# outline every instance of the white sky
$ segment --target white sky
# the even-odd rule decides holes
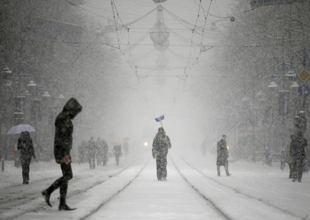
[[[116,49],[113,49],[119,53],[120,59],[118,63],[117,72],[121,72],[122,77],[116,79],[116,85],[128,85],[118,89],[122,96],[119,101],[122,105],[118,107],[119,116],[106,121],[114,132],[113,135],[120,137],[127,136],[135,136],[139,139],[147,134],[150,140],[160,125],[153,119],[163,114],[167,117],[163,122],[165,128],[176,141],[181,136],[193,136],[192,140],[200,144],[206,132],[203,127],[208,119],[214,117],[210,114],[217,111],[210,106],[206,110],[202,103],[208,103],[208,99],[212,99],[213,95],[205,93],[206,84],[201,84],[206,74],[217,74],[211,66],[211,60],[214,49],[200,53],[200,49],[207,49],[214,45],[218,45],[216,33],[210,29],[213,21],[223,20],[215,24],[221,29],[221,25],[230,24],[229,18],[223,19],[217,17],[228,17],[229,1],[225,0],[213,0],[205,24],[205,20],[210,4],[209,0],[201,1],[201,7],[199,11],[199,1],[192,0],[168,0],[161,5],[165,8],[164,17],[166,26],[171,30],[169,38],[170,46],[166,51],[160,52],[155,49],[148,33],[154,26],[157,14],[156,9],[157,5],[151,0],[132,0],[128,1],[114,0],[114,15],[111,5],[111,1],[91,0],[81,7],[86,9],[85,13],[93,22],[89,23],[95,27],[100,25],[104,29],[108,23],[114,24],[114,16],[118,24],[127,24],[141,18],[142,16],[155,9],[152,13],[132,25],[129,25],[129,31],[124,30],[107,34],[110,40],[109,44],[121,48],[121,52]],[[181,20],[188,22],[199,27],[205,27],[206,31],[203,39],[189,28],[182,25]],[[156,69],[158,60],[165,57],[164,61],[168,62],[166,70]],[[129,45],[134,46],[132,50],[128,51]],[[178,18],[171,16],[170,12]],[[94,125],[100,130],[99,125]],[[138,66],[137,70],[132,66]],[[102,43],[106,43],[104,38]]]

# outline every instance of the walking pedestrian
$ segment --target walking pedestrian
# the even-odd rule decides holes
[[[97,150],[97,147],[95,142],[94,137],[91,137],[87,144],[87,152],[88,158],[90,169],[95,169],[95,162]]]
[[[303,170],[303,161],[305,158],[305,149],[307,146],[307,141],[303,136],[303,135],[302,131],[297,131],[297,134],[293,139],[290,146],[290,155],[292,156],[293,160],[293,179],[292,181],[294,182],[298,180],[298,182],[301,182]]]
[[[220,175],[220,166],[225,166],[226,176],[230,176],[231,175],[228,170],[228,160],[229,156],[227,148],[226,135],[224,134],[221,139],[217,144],[217,172],[219,177]]]
[[[160,181],[164,180],[165,181],[167,177],[167,157],[168,151],[171,147],[171,143],[169,138],[166,134],[163,127],[158,128],[158,132],[154,138],[153,141],[152,155],[155,160],[156,158],[157,175],[157,179]]]
[[[114,144],[113,151],[113,152],[115,156],[116,164],[118,167],[119,163],[119,159],[122,155],[121,146],[121,144],[116,144],[115,146]]]
[[[73,129],[73,125],[72,121],[75,117],[83,108],[75,98],[71,98],[65,105],[61,113],[57,117],[55,121],[55,129],[54,150],[54,154],[56,163],[60,164],[63,176],[58,179],[51,185],[46,189],[41,192],[47,204],[52,207],[50,203],[50,194],[60,187],[60,203],[58,209],[68,211],[73,210],[76,208],[71,208],[67,205],[66,200],[68,186],[68,182],[73,176],[71,165],[71,159],[70,152],[72,148],[72,144],[73,138],[72,139]]]
[[[19,151],[20,149],[20,159],[22,168],[22,172],[23,184],[28,184],[30,179],[29,176],[31,159],[32,157],[35,159],[36,159],[35,150],[34,152],[33,142],[28,131],[23,131],[21,134],[21,135],[18,140],[18,144],[17,147]]]
[[[289,178],[292,179],[293,177],[293,159],[291,155],[290,154],[290,149],[291,143],[293,140],[295,136],[293,135],[291,135],[290,138],[290,140],[287,145],[285,158],[285,162],[287,162],[289,166]]]
[[[108,159],[109,159],[108,154],[109,148],[107,143],[103,138],[102,142],[103,152],[103,156],[102,158],[103,162],[103,166],[106,166]]]

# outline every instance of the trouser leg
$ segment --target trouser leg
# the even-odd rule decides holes
[[[73,176],[72,171],[71,163],[67,164],[63,163],[59,166],[61,166],[61,171],[62,169],[63,176],[58,179],[47,189],[45,190],[49,193],[47,194],[50,194],[57,189],[62,185],[67,185],[69,180],[72,179]]]
[[[66,183],[62,183],[60,186],[60,206],[66,205],[66,200],[67,192],[68,184]]]
[[[30,168],[30,161],[27,161],[26,166],[26,181],[29,181],[30,180],[29,176]]]
[[[289,167],[290,171],[289,174],[289,178],[293,178],[293,164],[291,163],[289,163]]]
[[[167,175],[167,155],[165,155],[164,157],[163,155],[161,162],[161,166],[162,178],[166,179]]]
[[[230,175],[228,169],[228,164],[226,164],[225,167],[226,175],[229,176]]]
[[[296,180],[297,178],[297,160],[294,159],[292,165],[292,176],[293,180]]]
[[[219,177],[220,175],[220,167],[221,166],[217,165],[217,173]]]
[[[23,162],[21,165],[22,165],[22,173],[23,183],[27,182],[26,181],[26,176],[27,170],[26,172],[27,168],[26,163]]]
[[[22,173],[23,183],[25,183],[29,181],[29,177],[30,161],[28,159],[24,159],[22,162]]]
[[[297,181],[301,181],[303,170],[303,161],[304,160],[300,159],[296,161],[296,175],[297,173],[296,177],[298,178],[295,178],[299,180]]]
[[[156,157],[156,161],[157,175],[157,179],[160,180],[161,180],[162,177],[161,174],[162,176],[161,171],[161,164],[160,157],[158,156]]]

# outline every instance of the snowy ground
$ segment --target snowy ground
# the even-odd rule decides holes
[[[155,171],[155,162],[148,151],[135,156],[122,157],[119,166],[115,165],[114,158],[110,158],[107,167],[97,166],[95,170],[90,170],[88,164],[72,164],[74,177],[69,183],[67,204],[78,209],[72,212],[58,211],[58,190],[53,193],[51,198],[52,208],[48,207],[39,193],[61,175],[59,165],[52,161],[48,162],[31,163],[30,184],[26,185],[21,184],[21,168],[15,168],[12,161],[6,161],[5,171],[0,173],[0,219],[46,219],[109,219],[113,220],[132,219],[176,219],[180,220],[199,219],[282,219],[308,219],[310,202],[309,190],[310,182],[309,174],[305,172],[301,183],[291,181],[288,177],[288,166],[282,171],[279,164],[275,163],[271,167],[262,164],[262,162],[252,163],[245,161],[230,162],[230,170],[233,176],[225,177],[223,168],[221,177],[216,176],[215,155],[191,155],[186,152],[178,152],[171,150],[168,159],[168,180],[164,182],[157,181]]]

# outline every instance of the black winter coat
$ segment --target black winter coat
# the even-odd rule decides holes
[[[20,151],[20,157],[24,159],[31,159],[31,157],[32,157],[36,158],[35,153],[33,146],[33,142],[29,134],[29,133],[27,134],[22,134],[20,138],[19,137],[18,142],[17,149],[21,150]]]
[[[72,148],[72,140],[73,128],[73,124],[71,120],[82,110],[82,107],[75,98],[71,98],[66,104],[63,109],[63,110],[57,117],[55,121],[55,130],[54,149],[54,153],[55,159],[57,163],[63,163],[63,159],[65,155],[69,155],[70,157],[70,152]]]
[[[225,140],[221,139],[217,144],[217,166],[224,166],[228,164],[228,158],[229,156],[227,148],[227,142]]]
[[[171,144],[169,136],[166,135],[165,132],[162,134],[157,133],[153,140],[153,144],[152,153],[154,159],[157,156],[162,156],[167,155],[168,151],[171,147]]]
[[[290,154],[294,160],[300,160],[304,158],[305,156],[305,149],[307,146],[307,140],[305,138],[298,136],[292,140],[292,141],[290,145]]]

